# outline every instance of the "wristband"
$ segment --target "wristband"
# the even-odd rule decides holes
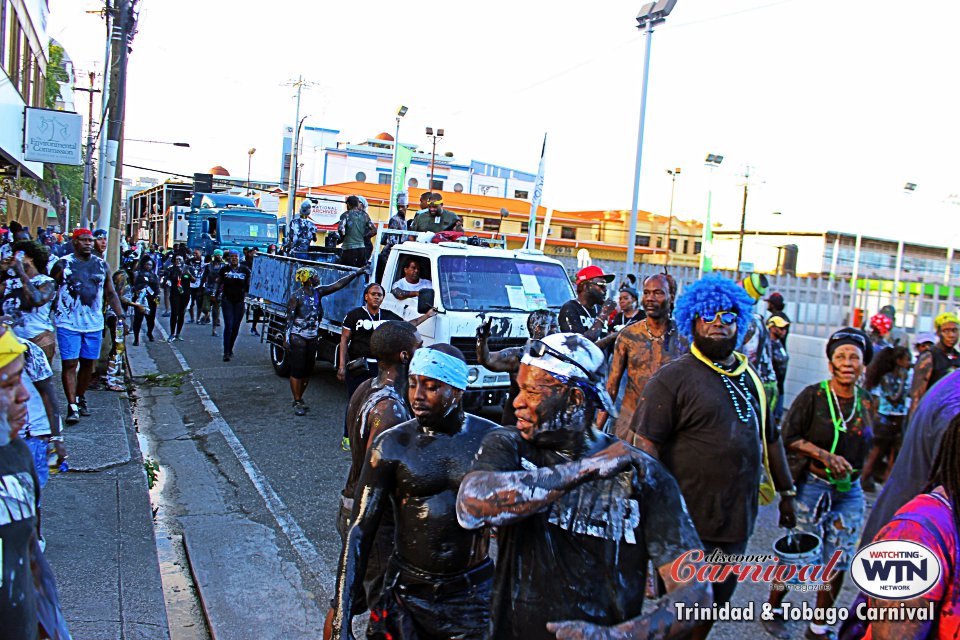
[[[49,437],[49,441],[52,442],[57,443],[61,443],[65,442],[64,436],[60,435],[61,436],[53,436]]]
[[[782,497],[795,497],[797,494],[796,490],[793,488],[790,489],[782,491],[780,491],[779,494]]]

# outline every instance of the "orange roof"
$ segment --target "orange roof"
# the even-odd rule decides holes
[[[524,200],[442,191],[444,206],[459,213],[485,215],[499,215],[501,208],[506,208],[514,218],[527,219],[530,211],[530,203]],[[389,197],[390,185],[377,184],[362,182],[348,182],[338,184],[310,187],[308,193],[322,195],[362,195],[370,202],[385,205]],[[617,219],[620,212],[608,211],[564,211],[554,210],[552,220],[559,222],[570,222],[584,224],[594,224]],[[412,207],[417,206],[421,194],[428,192],[426,189],[408,188],[409,201]],[[543,220],[547,209],[541,205],[537,211],[537,220]],[[301,187],[298,191],[298,196],[306,196],[309,189]],[[654,215],[647,212],[641,212],[646,216]]]

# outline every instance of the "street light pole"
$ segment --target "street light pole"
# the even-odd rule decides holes
[[[632,271],[635,253],[636,235],[638,219],[638,205],[646,106],[650,57],[652,37],[655,26],[663,22],[676,4],[676,0],[659,0],[659,2],[650,2],[642,6],[636,18],[638,30],[646,28],[646,38],[644,55],[638,135],[634,183],[630,223],[627,241],[627,258],[624,270],[624,275]]]
[[[396,209],[396,200],[399,190],[402,189],[402,185],[398,184],[397,165],[398,160],[399,132],[401,118],[404,117],[408,110],[406,106],[400,105],[396,112],[396,124],[393,148],[390,197],[387,215],[388,219],[393,216]]]
[[[665,265],[669,265],[672,250],[670,246],[672,233],[673,210],[675,190],[676,178],[681,172],[680,167],[673,170],[667,169],[667,173],[671,175],[672,184],[671,185],[671,194],[669,208],[669,212],[667,236],[667,253],[665,257]]]
[[[88,123],[88,131],[84,165],[83,191],[82,196],[81,215],[84,215],[87,210],[87,203],[90,197],[90,192],[92,176],[93,144],[93,94],[102,92],[94,88],[95,74],[92,70],[89,74],[90,87],[88,89],[82,88],[75,88],[75,91],[81,91],[88,92],[89,98]],[[69,220],[65,226],[69,228]]]
[[[247,188],[249,194],[250,189],[251,177],[252,155],[256,152],[256,148],[250,148],[247,153],[248,153],[248,165],[247,184]]]
[[[436,133],[435,135],[432,127],[426,127],[426,135],[432,138],[432,150],[430,170],[430,183],[428,187],[428,191],[433,191],[435,160],[437,138],[444,136],[444,129],[437,129]]]
[[[739,272],[741,267],[745,230],[746,211],[747,203],[750,172],[750,167],[748,164],[744,175],[745,179],[743,197],[741,223],[739,233],[739,240],[737,264],[737,271]]]
[[[712,258],[708,253],[712,248],[711,208],[712,200],[712,187],[714,170],[722,163],[723,155],[708,154],[706,158],[705,163],[710,172],[708,183],[708,197],[706,219],[702,232],[700,256],[699,277],[702,277],[704,272],[712,272]]]

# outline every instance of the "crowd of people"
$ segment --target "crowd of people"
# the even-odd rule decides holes
[[[612,299],[613,276],[592,265],[575,274],[576,297],[558,309],[531,312],[526,345],[491,352],[489,318],[476,329],[476,362],[510,376],[510,394],[498,423],[464,411],[468,358],[449,343],[425,346],[416,327],[437,313],[435,309],[409,322],[381,307],[387,291],[374,281],[363,289],[363,304],[345,315],[336,369],[348,393],[341,446],[352,456],[336,520],[343,547],[324,633],[331,638],[352,638],[353,616],[368,614],[368,638],[573,638],[708,637],[713,619],[680,616],[681,609],[724,607],[736,592],[735,574],[710,582],[680,580],[694,550],[725,564],[745,555],[761,506],[777,504],[779,526],[814,536],[821,542],[819,562],[834,569],[816,595],[816,607],[833,608],[856,551],[873,540],[910,539],[928,546],[946,567],[934,588],[904,605],[918,610],[935,602],[935,621],[872,621],[844,637],[899,638],[948,637],[960,627],[956,574],[960,448],[959,318],[950,312],[935,318],[935,333],[918,334],[910,345],[888,306],[869,318],[866,328],[844,327],[829,336],[824,354],[829,376],[784,402],[791,321],[783,298],[760,273],[736,281],[710,274],[680,289],[669,272],[625,279]],[[51,366],[58,350],[68,425],[92,414],[86,400],[105,328],[120,343],[130,314],[134,346],[155,339],[156,315],[169,318],[169,341],[180,341],[185,323],[210,324],[213,337],[222,329],[223,361],[230,361],[243,319],[254,251],[202,254],[179,245],[164,253],[143,243],[126,248],[114,272],[104,259],[106,233],[75,229],[65,252],[51,235],[34,240],[14,227],[0,250],[0,445],[2,569],[19,601],[0,596],[2,626],[17,629],[51,607],[24,568],[42,556],[39,498],[52,462],[63,465],[67,456]],[[357,197],[342,218],[343,259],[361,268],[326,286],[315,269],[299,267],[289,300],[285,342],[295,415],[307,415],[304,394],[313,368],[324,297],[370,274],[366,205]],[[397,230],[457,232],[438,199],[427,193],[416,218],[396,221]],[[790,637],[784,599],[796,596],[789,585],[773,582],[763,629],[777,638]],[[399,298],[415,297],[430,286],[411,261],[388,293]],[[315,230],[294,221],[287,250],[294,256],[309,252]],[[815,619],[805,629],[805,638],[834,638],[839,630]],[[883,489],[868,519],[865,494],[877,491]],[[56,614],[40,622],[50,632],[63,622]],[[860,595],[873,608],[892,605]],[[108,383],[123,388],[122,372]]]
[[[708,637],[713,621],[680,617],[682,607],[723,607],[739,584],[735,576],[709,583],[676,580],[692,549],[732,562],[745,554],[761,505],[778,503],[779,526],[812,535],[821,541],[819,564],[833,567],[816,596],[817,608],[833,608],[856,550],[873,540],[910,536],[937,550],[947,568],[956,561],[956,526],[952,498],[960,489],[953,474],[960,459],[960,374],[953,374],[958,318],[949,312],[936,318],[936,334],[920,335],[913,346],[928,365],[913,374],[910,347],[892,333],[893,319],[870,318],[870,333],[856,327],[840,328],[827,339],[825,355],[829,378],[805,388],[785,407],[790,322],[782,294],[768,291],[767,278],[755,273],[740,282],[709,275],[679,291],[670,274],[658,273],[621,285],[615,304],[606,294],[613,277],[589,266],[576,274],[576,296],[555,314],[547,310],[530,313],[527,345],[491,352],[489,320],[477,332],[477,361],[492,371],[511,374],[511,394],[499,425],[462,410],[468,370],[463,352],[445,343],[424,347],[415,326],[398,318],[385,319],[368,338],[374,374],[352,390],[344,428],[354,447],[337,520],[344,548],[326,626],[328,637],[351,638],[352,617],[369,611],[368,638],[575,638]],[[937,602],[938,619],[924,623],[878,620],[846,632],[845,637],[923,638],[931,629],[958,629],[955,577],[946,571],[933,591],[908,603],[917,610]],[[790,638],[784,603],[791,585],[772,582],[763,629],[777,638]],[[839,630],[817,619],[804,629],[805,638],[834,638]],[[865,492],[875,492],[879,482],[884,488],[870,522],[866,522]],[[894,606],[871,598],[872,607]],[[914,430],[909,413],[923,423]]]

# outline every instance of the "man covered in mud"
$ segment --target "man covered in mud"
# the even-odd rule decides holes
[[[422,345],[422,339],[414,326],[404,321],[386,321],[372,333],[370,341],[371,352],[378,362],[378,376],[362,382],[351,398],[347,413],[348,434],[351,441],[351,464],[341,497],[337,526],[342,542],[346,540],[354,507],[354,495],[369,445],[381,433],[392,427],[410,420],[412,416],[405,400],[408,383],[408,366],[415,352]],[[375,605],[381,594],[386,563],[392,553],[394,544],[394,518],[392,506],[387,501],[368,557],[364,581],[365,598],[354,598],[352,615],[358,615]],[[333,613],[331,607],[326,624],[325,637],[329,637]]]
[[[702,548],[675,480],[656,459],[593,427],[598,410],[617,416],[601,377],[605,354],[585,336],[562,332],[531,343],[522,359],[518,378],[520,393],[515,402],[517,428],[494,431],[485,438],[471,472],[463,479],[456,504],[459,521],[466,528],[498,527],[498,553],[489,638],[506,639],[668,637],[692,628],[692,623],[678,621],[676,603],[710,606],[710,592],[702,582],[678,583],[672,577],[672,566],[685,552]],[[666,584],[667,594],[648,614],[642,614],[648,559],[652,561]]]
[[[629,444],[634,444],[635,431],[631,424],[639,399],[648,380],[665,364],[689,350],[689,341],[680,334],[671,316],[676,286],[671,276],[662,273],[649,276],[643,280],[642,307],[647,317],[628,326],[619,333],[615,345],[607,388],[612,399],[616,400],[624,372],[627,376],[626,387],[614,433]]]
[[[494,372],[505,372],[510,374],[510,387],[501,418],[501,425],[512,426],[516,424],[513,406],[513,401],[519,393],[519,388],[517,384],[517,375],[520,365],[520,361],[527,347],[510,347],[491,353],[489,349],[488,342],[492,332],[492,325],[494,318],[491,316],[478,327],[476,352],[479,364]],[[537,340],[551,334],[559,332],[556,315],[548,310],[538,310],[533,312],[528,316],[527,323],[528,334],[531,340]]]
[[[486,638],[493,567],[488,555],[489,532],[482,528],[464,529],[458,523],[455,508],[457,490],[483,440],[497,425],[463,412],[462,395],[467,386],[467,366],[462,353],[447,343],[417,350],[409,364],[407,397],[416,418],[387,430],[373,441],[357,484],[352,526],[348,532],[339,566],[334,606],[333,639],[352,638],[350,613],[355,600],[362,597],[362,583],[378,527],[389,502],[393,508],[396,528],[394,553],[388,562],[381,599],[371,612],[367,637],[405,639]]]

